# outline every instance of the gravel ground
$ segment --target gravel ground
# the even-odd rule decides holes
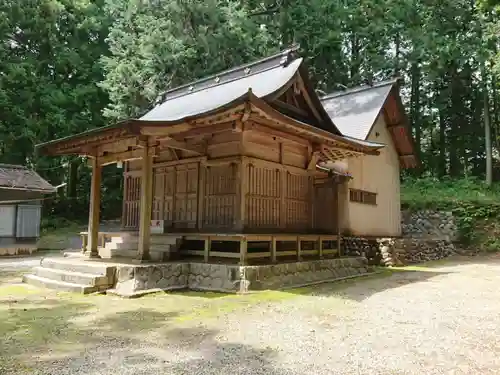
[[[241,297],[245,303],[235,309],[227,309],[215,298],[205,306],[213,306],[217,311],[184,319],[175,312],[147,316],[137,312],[133,315],[112,314],[117,319],[97,324],[90,312],[80,316],[88,329],[83,336],[81,327],[74,337],[60,330],[60,340],[44,338],[49,344],[39,347],[28,355],[17,354],[18,361],[26,360],[14,371],[5,365],[3,373],[67,375],[134,374],[266,374],[337,374],[342,375],[375,374],[427,374],[481,375],[500,374],[500,257],[478,258],[462,258],[433,267],[415,267],[384,277],[361,279],[341,285],[327,284],[304,290],[277,293],[270,298],[250,302]],[[191,296],[167,296],[157,300],[176,307]],[[146,308],[149,299],[139,299],[132,302]],[[110,297],[91,297],[107,302],[98,309],[106,309]],[[127,304],[129,300],[117,300],[117,304]],[[82,309],[73,305],[74,314]],[[47,312],[51,317],[58,312]],[[0,374],[2,369],[0,353]]]

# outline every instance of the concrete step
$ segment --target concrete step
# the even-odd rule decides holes
[[[23,282],[34,286],[52,289],[62,291],[78,293],[83,294],[87,294],[99,291],[99,287],[93,286],[82,285],[61,281],[53,280],[35,275],[23,275]]]
[[[98,275],[102,276],[113,277],[115,267],[109,266],[95,262],[87,260],[83,260],[76,258],[43,258],[39,264],[44,268],[56,269],[61,270],[73,272],[84,273],[94,275]]]
[[[112,286],[113,280],[108,279],[106,276],[69,271],[49,268],[39,267],[35,267],[32,271],[34,275],[44,278],[56,281],[60,281],[74,284],[92,286],[103,287],[108,286]]]

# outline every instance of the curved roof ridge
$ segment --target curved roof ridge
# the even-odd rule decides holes
[[[224,70],[206,77],[204,77],[170,89],[159,95],[160,99],[156,101],[156,104],[160,104],[168,100],[222,84],[263,72],[264,71],[278,67],[287,65],[296,58],[295,53],[299,47],[297,46],[293,46],[269,56],[241,65]]]
[[[391,79],[385,80],[375,83],[372,85],[363,85],[345,89],[346,90],[335,91],[320,98],[321,101],[339,97],[347,95],[353,94],[372,89],[375,89],[384,86],[397,84],[401,79],[400,77],[396,77]]]

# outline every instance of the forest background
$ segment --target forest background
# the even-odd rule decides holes
[[[0,0],[0,162],[27,165],[35,169],[53,184],[68,184],[55,197],[45,202],[46,226],[58,226],[63,221],[87,221],[90,171],[85,160],[76,157],[56,158],[36,155],[33,145],[112,123],[141,113],[148,109],[162,91],[194,79],[268,55],[294,43],[299,44],[319,95],[400,75],[403,80],[402,92],[421,165],[403,175],[403,204],[424,206],[448,200],[499,202],[500,194],[500,70],[500,0],[494,0],[202,0]],[[114,165],[103,169],[102,218],[115,219],[121,215],[122,171]]]

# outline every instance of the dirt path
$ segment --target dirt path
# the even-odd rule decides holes
[[[80,296],[55,293],[18,284],[20,269],[0,267],[0,374],[124,374],[340,374],[344,375],[359,374],[437,374],[500,374],[500,257],[469,259],[462,258],[433,267],[414,267],[385,276],[283,292],[272,292],[243,296],[195,293],[161,294],[133,300],[125,300],[108,296]]]

